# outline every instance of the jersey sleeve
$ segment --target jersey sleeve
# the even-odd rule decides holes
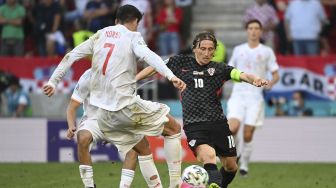
[[[54,87],[55,88],[60,81],[70,68],[74,62],[84,57],[86,57],[93,54],[94,42],[99,36],[99,30],[98,32],[82,43],[76,47],[64,56],[60,63],[55,70],[52,75],[48,82],[48,84]]]
[[[237,69],[232,66],[224,64],[219,64],[219,65],[221,69],[221,74],[223,78],[224,81],[231,80],[235,81],[240,82],[240,74],[242,73],[241,71]]]
[[[75,88],[71,97],[72,99],[76,100],[76,101],[81,103],[89,96],[90,90],[89,86],[91,75],[91,69],[89,69],[81,76]]]
[[[272,72],[277,71],[279,69],[279,65],[277,63],[276,57],[272,49],[268,49],[270,50],[270,54],[267,64],[267,69]]]
[[[148,48],[142,37],[140,33],[136,33],[136,35],[133,40],[132,43],[132,45],[133,51],[140,61],[144,61],[154,68],[156,71],[170,80],[175,76],[172,71],[168,68],[160,57]]]

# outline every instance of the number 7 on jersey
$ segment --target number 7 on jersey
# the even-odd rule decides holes
[[[104,46],[104,48],[109,48],[109,50],[106,57],[103,65],[102,74],[105,75],[106,71],[107,65],[112,54],[113,50],[115,46],[115,44],[109,43],[105,43]]]

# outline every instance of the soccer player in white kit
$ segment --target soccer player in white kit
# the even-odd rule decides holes
[[[105,137],[99,128],[97,120],[95,116],[98,108],[94,106],[89,104],[90,91],[90,87],[91,69],[89,69],[81,76],[74,90],[69,103],[67,110],[67,124],[68,122],[67,138],[71,139],[77,134],[78,155],[80,176],[85,187],[94,187],[93,172],[92,163],[91,158],[90,151],[93,145],[100,141],[106,141]],[[125,188],[130,186],[133,180],[134,176],[134,172],[137,161],[137,154],[134,150],[130,150],[126,155],[124,160],[120,184],[118,188]],[[84,112],[80,122],[77,129],[76,122],[77,117],[76,114],[77,110],[81,105],[82,103]]]
[[[163,104],[143,100],[136,96],[136,85],[135,81],[136,65],[137,60],[144,61],[151,65],[161,74],[166,77],[179,89],[183,91],[186,87],[185,83],[178,78],[169,70],[160,57],[148,49],[140,33],[136,32],[138,24],[143,15],[133,5],[125,5],[120,7],[117,12],[117,25],[105,28],[100,30],[82,44],[78,46],[67,54],[65,56],[54,72],[46,86],[44,86],[44,93],[49,96],[53,94],[58,83],[74,62],[81,58],[92,54],[92,73],[90,83],[90,104],[98,107],[97,118],[98,124],[106,139],[116,145],[119,151],[124,154],[133,148],[138,154],[140,169],[146,180],[149,179],[149,187],[162,187],[148,144],[144,135],[153,136],[157,136],[162,134],[169,135],[177,126],[175,121],[169,114],[169,107]],[[174,182],[178,185],[180,182],[180,176],[181,162],[180,158],[181,150],[181,143],[171,143],[172,151],[180,160],[170,161],[171,169],[168,165],[170,175],[172,172],[176,177]],[[163,132],[164,125],[167,129]]]
[[[243,176],[247,176],[248,170],[248,165],[252,151],[252,140],[255,128],[263,125],[264,117],[264,100],[262,92],[263,88],[254,87],[246,83],[234,83],[233,90],[227,104],[227,116],[230,128],[233,135],[237,134],[241,123],[244,123],[243,139],[244,141],[241,149],[240,164],[240,174]],[[260,38],[262,34],[262,24],[257,20],[252,20],[246,23],[246,26],[248,42],[240,45],[234,48],[233,54],[228,64],[244,72],[256,75],[262,78],[267,78],[267,72],[270,71],[272,75],[272,79],[266,87],[265,89],[270,89],[279,79],[278,71],[279,67],[276,61],[276,58],[272,49],[260,43]],[[238,144],[238,137],[236,137],[236,147]]]

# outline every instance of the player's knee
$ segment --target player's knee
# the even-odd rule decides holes
[[[91,143],[93,139],[91,134],[90,132],[85,130],[82,130],[77,133],[77,137],[78,145],[83,146],[87,146]]]
[[[180,133],[181,131],[181,127],[179,123],[172,118],[169,118],[169,122],[165,124],[163,134],[163,136],[172,136]]]
[[[231,131],[233,135],[236,135],[237,134],[239,129],[240,123],[238,120],[234,119],[229,119],[228,122],[230,130]]]
[[[253,135],[249,133],[245,133],[244,136],[244,142],[247,143],[252,141]]]
[[[214,153],[201,153],[203,154],[199,154],[198,157],[197,157],[200,162],[205,163],[212,163],[216,162],[216,154]]]
[[[136,151],[132,150],[131,150],[126,154],[126,158],[129,160],[133,160],[131,161],[136,160],[137,160],[138,155]]]
[[[235,161],[231,161],[227,163],[226,163],[225,167],[224,167],[226,171],[230,172],[234,172],[237,171],[238,167],[237,163]]]

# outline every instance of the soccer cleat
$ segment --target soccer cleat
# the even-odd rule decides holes
[[[94,187],[87,187],[90,188],[96,188],[96,184],[94,184]]]
[[[208,188],[221,188],[218,184],[214,183],[211,183]]]
[[[248,171],[241,169],[240,168],[239,172],[242,177],[248,177]]]

